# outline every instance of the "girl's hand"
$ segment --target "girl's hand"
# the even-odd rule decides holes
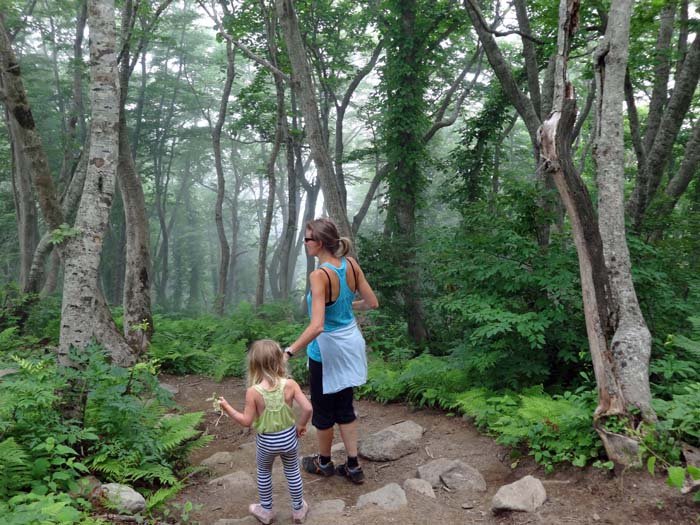
[[[296,429],[297,437],[300,438],[306,434],[307,430],[306,425],[303,426],[297,425]]]

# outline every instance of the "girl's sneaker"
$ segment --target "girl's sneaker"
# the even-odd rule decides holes
[[[294,524],[302,524],[304,523],[309,510],[309,506],[304,500],[302,506],[299,510],[293,510],[292,515]]]
[[[275,518],[275,514],[273,510],[268,510],[264,508],[258,503],[254,504],[249,504],[249,513],[255,517],[259,521],[265,525],[269,525],[273,522]]]

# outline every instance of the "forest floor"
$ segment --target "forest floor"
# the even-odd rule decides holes
[[[305,497],[311,507],[307,521],[309,525],[370,524],[398,523],[405,524],[650,524],[700,524],[700,505],[666,485],[664,476],[651,477],[645,470],[630,470],[618,475],[592,467],[582,469],[563,467],[548,475],[529,458],[522,458],[513,469],[508,449],[495,443],[493,438],[480,434],[473,425],[458,417],[449,417],[443,412],[431,409],[415,410],[405,404],[383,404],[362,400],[355,403],[359,418],[360,438],[398,422],[411,420],[425,428],[420,451],[391,462],[382,463],[361,460],[367,478],[365,484],[357,486],[340,477],[322,478],[303,472]],[[220,418],[207,399],[214,393],[225,396],[231,404],[242,409],[245,389],[244,380],[231,378],[219,383],[201,376],[161,376],[162,381],[179,388],[174,400],[186,411],[206,411],[206,430],[216,437],[207,447],[196,451],[190,459],[195,466],[218,451],[234,452],[233,460],[223,468],[197,474],[177,498],[178,503],[191,502],[197,507],[189,519],[204,525],[212,525],[222,518],[233,520],[246,517],[248,504],[256,500],[256,493],[248,490],[232,493],[224,487],[208,484],[212,478],[242,470],[255,479],[254,433],[240,427],[226,417]],[[393,481],[401,486],[406,479],[416,477],[417,466],[439,457],[458,459],[480,470],[489,488],[483,493],[437,490],[435,499],[412,492],[408,495],[408,505],[397,511],[354,507],[359,496],[378,489]],[[503,485],[513,482],[529,474],[539,478],[547,491],[547,502],[534,513],[517,512],[494,515],[490,509],[492,496]],[[278,525],[291,523],[291,506],[278,459],[273,472],[273,488]],[[342,499],[346,505],[342,514],[314,516],[314,505],[326,500]],[[314,429],[309,425],[309,433],[300,441],[300,456],[316,452]],[[239,523],[256,523],[251,517]]]

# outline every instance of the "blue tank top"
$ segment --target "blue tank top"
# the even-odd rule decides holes
[[[352,323],[355,319],[352,309],[352,303],[354,299],[354,294],[347,285],[346,274],[347,265],[346,258],[342,256],[340,267],[336,267],[328,263],[323,263],[320,267],[328,268],[335,272],[339,279],[340,287],[339,294],[335,302],[325,305],[324,332],[331,332],[345,327]],[[322,361],[320,350],[315,339],[307,346],[307,356],[311,359],[320,362]],[[311,306],[312,302],[311,291],[307,295],[307,306],[309,318],[311,316]]]

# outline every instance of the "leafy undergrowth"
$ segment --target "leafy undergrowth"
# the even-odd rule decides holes
[[[522,454],[529,454],[549,472],[553,470],[556,463],[567,462],[581,467],[592,461],[599,461],[603,453],[602,445],[591,424],[591,416],[596,405],[595,392],[585,387],[559,395],[548,395],[540,385],[518,392],[497,392],[471,386],[468,375],[457,366],[452,358],[423,355],[401,364],[373,361],[370,367],[369,381],[359,391],[361,395],[369,396],[381,402],[405,400],[417,406],[434,406],[445,410],[451,415],[462,414],[474,421],[477,427],[496,437],[497,442],[511,447],[514,464]]]
[[[198,429],[203,413],[177,413],[169,393],[159,386],[155,367],[148,363],[140,363],[129,369],[111,366],[101,348],[93,346],[70,355],[75,367],[68,368],[57,365],[52,353],[37,357],[12,358],[17,372],[4,377],[0,384],[0,521],[6,525],[30,523],[54,524],[97,523],[90,516],[91,504],[88,500],[87,474],[95,474],[101,481],[130,484],[146,497],[148,513],[154,512],[181,489],[183,481],[193,470],[187,463],[189,452],[211,441]]]
[[[197,318],[173,319],[166,316],[155,316],[153,325],[158,326],[153,338],[150,350],[151,358],[157,360],[161,371],[177,375],[192,374],[200,374],[212,377],[217,381],[229,376],[243,377],[246,371],[246,350],[253,341],[264,338],[276,340],[283,345],[292,343],[303,330],[304,325],[294,321],[291,305],[285,303],[266,305],[256,312],[250,304],[244,302],[228,317],[205,316]],[[304,376],[302,359],[292,362],[294,376],[300,378]]]

